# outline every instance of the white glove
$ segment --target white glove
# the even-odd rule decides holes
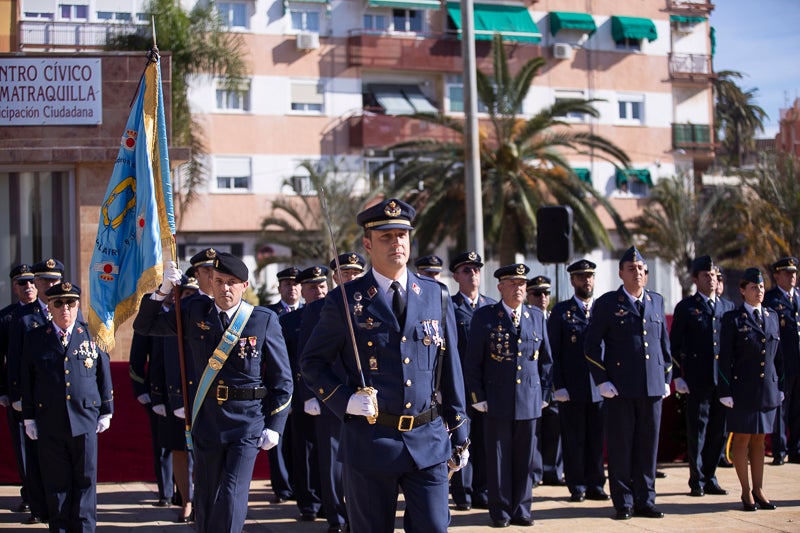
[[[683,394],[689,394],[690,392],[688,385],[683,378],[677,377],[674,381],[675,388],[676,392]]]
[[[153,293],[152,299],[159,301],[162,301],[172,290],[174,286],[181,284],[181,277],[182,273],[180,269],[177,268],[177,264],[172,261],[164,262],[164,272],[162,282],[157,293]]]
[[[447,462],[449,469],[454,472],[459,471],[467,465],[468,461],[470,455],[468,450],[464,450],[458,457],[460,462],[455,463],[452,456]]]
[[[259,438],[257,446],[265,451],[270,449],[276,446],[279,442],[280,436],[277,432],[270,429],[265,428],[262,432],[261,437]]]
[[[665,391],[663,395],[662,394],[662,398],[666,398],[670,396],[671,392],[670,384],[669,383],[665,383]]]
[[[141,404],[146,405],[152,402],[149,394],[148,393],[144,393],[138,396],[137,395],[137,399]]]
[[[10,405],[10,399],[8,395],[3,395],[1,396],[0,397],[0,406],[7,407]]]
[[[472,404],[472,406],[475,410],[485,414],[488,410],[488,405],[487,401],[482,401],[477,403]]]
[[[34,440],[38,440],[38,431],[36,421],[31,419],[24,419],[25,432],[29,439]]]
[[[181,407],[174,410],[173,413],[174,416],[181,419],[185,419],[185,408]]]
[[[779,391],[780,393],[780,399],[781,403],[783,403],[785,399],[785,395],[783,391]]]
[[[599,383],[598,387],[600,394],[605,398],[612,398],[618,396],[618,391],[610,381],[605,381],[607,382]]]
[[[376,416],[376,411],[371,396],[364,394],[352,394],[347,404],[346,413],[349,414],[359,416]]]
[[[733,398],[730,396],[725,396],[727,397],[723,397],[719,398],[720,403],[729,408],[733,408],[734,404]]]
[[[101,433],[109,429],[112,416],[111,414],[104,414],[99,417],[96,429],[96,433]]]
[[[312,416],[316,416],[321,414],[321,408],[319,402],[316,398],[310,398],[304,402],[304,412]]]
[[[542,403],[542,409],[544,409],[548,407],[549,406],[549,402],[543,400]]]
[[[554,392],[554,399],[559,402],[566,402],[570,401],[570,397],[568,392],[567,389],[563,388],[559,389]]]
[[[156,404],[152,406],[152,411],[158,415],[163,417],[167,416],[165,404]]]
[[[15,411],[20,412],[22,411],[22,407],[21,400],[17,400],[19,401],[15,401],[12,403],[12,407]]]

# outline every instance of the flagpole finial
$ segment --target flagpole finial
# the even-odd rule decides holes
[[[157,48],[156,30],[155,23],[154,15],[151,16],[151,21],[153,40],[153,48]]]

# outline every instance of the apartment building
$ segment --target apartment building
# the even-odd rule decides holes
[[[264,244],[259,225],[277,196],[295,194],[287,180],[301,189],[306,178],[300,162],[335,159],[344,171],[363,178],[359,186],[370,188],[392,180],[391,167],[377,174],[372,171],[392,157],[386,147],[405,139],[438,134],[407,116],[415,111],[442,111],[456,117],[463,116],[460,3],[441,0],[228,0],[215,3],[230,31],[240,33],[248,51],[249,79],[234,90],[209,76],[192,80],[189,96],[193,111],[203,124],[208,146],[210,175],[197,199],[180,222],[179,249],[184,259],[205,245],[242,254],[253,268],[258,248]],[[563,98],[597,98],[601,118],[567,117],[574,127],[605,136],[624,149],[631,158],[633,170],[621,173],[606,161],[583,155],[569,159],[579,176],[609,198],[626,220],[640,211],[654,182],[678,172],[703,172],[713,158],[713,31],[707,18],[715,6],[708,0],[475,0],[477,68],[491,70],[490,43],[493,32],[503,33],[512,70],[536,55],[547,60],[521,109],[525,117]],[[80,53],[97,49],[108,36],[147,22],[143,0],[12,0],[12,50]],[[680,300],[680,289],[669,266],[655,260],[650,264],[651,286],[666,296],[668,306]],[[597,250],[589,256],[598,263],[598,293],[617,287],[617,250]],[[528,258],[535,271],[566,279],[564,273]],[[268,268],[256,284],[274,284],[274,271]],[[451,253],[444,244],[439,255]],[[83,191],[75,191],[78,204]]]

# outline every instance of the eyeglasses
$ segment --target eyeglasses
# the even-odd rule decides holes
[[[550,291],[531,291],[531,294],[536,297],[541,297],[545,295],[549,296],[550,295]]]
[[[68,308],[72,308],[76,307],[78,303],[78,299],[71,299],[65,300],[57,299],[52,302],[52,304],[55,308],[60,309],[61,307],[66,305]]]
[[[17,282],[16,280],[16,285],[23,287],[29,285],[29,284],[33,284],[33,280],[18,280]]]

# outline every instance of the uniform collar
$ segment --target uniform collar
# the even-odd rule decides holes
[[[382,294],[388,297],[388,294],[393,280],[379,273],[374,269],[372,270],[376,283],[380,289]],[[401,297],[405,298],[406,289],[408,280],[408,269],[403,269],[401,276],[396,281],[399,282],[401,289],[400,288]]]
[[[644,302],[645,293],[645,289],[642,290],[642,296],[638,298],[634,296],[627,291],[624,286],[621,287],[623,291],[627,296],[631,302],[635,304],[638,301]]]
[[[216,305],[216,303],[214,304],[218,315],[222,312],[225,312],[229,318],[229,319],[233,320],[232,319],[238,309],[241,305],[241,300],[238,305],[234,307],[227,310],[223,310]]]
[[[591,298],[586,302],[585,302],[576,296],[578,295],[573,295],[573,300],[579,305],[581,309],[585,306],[587,307],[585,308],[591,309],[593,305],[593,298]]]
[[[502,305],[510,317],[513,311],[515,313],[517,317],[521,316],[522,306],[523,305],[521,305],[515,309],[508,306],[502,299],[501,301]]]

